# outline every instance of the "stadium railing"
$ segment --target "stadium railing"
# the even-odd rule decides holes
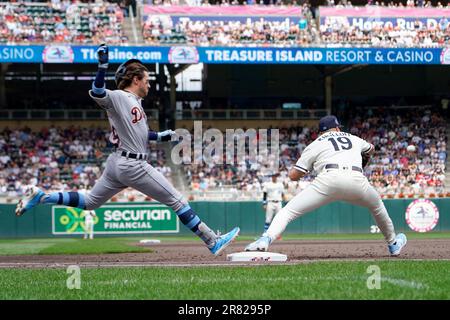
[[[238,119],[247,120],[256,119],[260,120],[265,119],[284,119],[288,120],[297,119],[318,119],[327,115],[327,110],[323,109],[305,110],[294,110],[272,109],[263,109],[259,110],[251,109],[202,109],[198,110],[180,110],[176,112],[176,120],[227,120]]]
[[[75,109],[53,110],[45,109],[47,110],[37,109],[24,110],[16,109],[0,109],[0,120],[53,120],[57,119],[62,120],[94,120],[107,119],[106,113],[102,110],[79,110]],[[158,110],[154,109],[145,110],[147,115],[150,119],[157,120],[159,116]]]

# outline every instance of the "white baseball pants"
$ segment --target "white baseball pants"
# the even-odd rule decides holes
[[[93,239],[94,237],[94,221],[89,221],[85,222],[85,230],[84,239],[87,239],[89,236],[89,239]]]
[[[266,216],[265,223],[269,224],[272,222],[274,215],[282,209],[282,202],[280,201],[277,202],[273,201],[269,201],[267,202],[266,211]]]
[[[273,240],[277,238],[285,229],[291,221],[305,214],[331,202],[338,201],[345,201],[360,206],[367,207],[373,216],[377,225],[388,243],[394,242],[395,237],[395,233],[393,224],[383,203],[379,195],[362,173],[348,169],[324,169],[308,187],[291,199],[285,207],[276,215],[267,231],[267,235]]]

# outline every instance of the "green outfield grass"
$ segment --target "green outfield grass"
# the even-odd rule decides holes
[[[127,238],[100,238],[91,240],[75,239],[69,239],[34,239],[12,240],[0,240],[0,255],[24,255],[37,254],[44,255],[67,254],[90,254],[144,252],[152,252],[148,247],[141,247],[136,245],[138,241]]]
[[[44,255],[61,254],[90,254],[140,252],[152,252],[148,247],[142,247],[135,245],[142,239],[159,239],[163,242],[186,241],[201,242],[198,238],[192,235],[173,236],[171,235],[150,235],[152,236],[132,237],[98,237],[93,240],[85,240],[78,238],[62,238],[40,239],[16,239],[0,240],[0,255],[21,255],[40,254]],[[339,240],[384,240],[381,234],[300,234],[298,235],[283,235],[283,240],[324,240],[328,241]],[[407,233],[408,239],[427,239],[450,238],[450,233]],[[237,238],[237,242],[250,242],[254,240],[257,235],[252,236],[244,235]]]
[[[171,267],[113,268],[80,268],[80,289],[67,289],[67,280],[71,275],[64,269],[1,269],[0,274],[0,299],[162,299],[175,300],[188,299],[213,300],[230,299],[234,300],[249,299],[264,300],[297,299],[450,299],[450,262],[446,261],[399,261],[343,262],[320,262],[297,265],[272,265],[245,267],[203,267],[179,268]],[[373,275],[366,270],[373,265],[379,266],[381,278],[380,289],[368,289],[367,285],[368,277]]]
[[[418,261],[393,259],[373,261],[313,262],[296,265],[271,265],[208,267],[181,267],[81,268],[81,289],[67,289],[67,280],[71,275],[63,268],[31,269],[0,269],[0,299],[167,299],[171,300],[196,299],[216,300],[225,299],[237,300],[248,299],[264,300],[291,299],[450,299],[450,261]],[[92,241],[76,238],[28,239],[0,240],[0,255],[43,254],[88,254],[134,252],[150,252],[149,248],[136,246],[139,240],[146,238],[159,239],[163,242],[182,241],[201,241],[192,235],[180,236],[152,236],[145,237],[119,238],[98,238]],[[353,240],[364,239],[383,240],[380,234],[349,234],[329,235],[284,235],[283,240]],[[367,281],[373,274],[368,272],[368,268],[374,265],[379,267],[381,278],[380,289],[367,289]],[[431,233],[427,234],[407,233],[409,239],[423,239],[450,238],[450,233]],[[241,236],[238,241],[245,242],[253,240],[255,236]]]

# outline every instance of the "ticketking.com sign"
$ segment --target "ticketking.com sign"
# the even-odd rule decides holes
[[[179,222],[176,213],[170,208],[166,206],[157,204],[139,204],[133,205],[127,204],[125,205],[105,205],[95,210],[96,216],[94,219],[94,230],[95,234],[131,234],[154,233],[179,233]],[[52,206],[52,233],[56,235],[83,234],[85,229],[85,219],[86,211],[80,209],[61,206]]]

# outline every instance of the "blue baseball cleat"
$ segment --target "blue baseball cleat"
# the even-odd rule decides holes
[[[249,244],[245,249],[245,251],[267,251],[268,248],[271,242],[271,238],[267,236],[261,236],[259,239]]]
[[[239,235],[240,229],[239,227],[235,227],[234,229],[227,233],[217,238],[216,243],[210,250],[215,256],[219,255],[227,246],[233,242],[235,238]]]
[[[407,239],[405,235],[402,233],[400,233],[396,235],[394,244],[388,245],[389,253],[390,251],[391,256],[398,256],[400,253],[402,249],[406,244],[407,243]]]
[[[20,200],[16,207],[15,212],[16,216],[20,216],[24,214],[27,210],[29,210],[34,207],[40,203],[40,199],[46,194],[43,191],[38,188],[34,186],[30,186],[32,187],[27,188],[24,199]]]

